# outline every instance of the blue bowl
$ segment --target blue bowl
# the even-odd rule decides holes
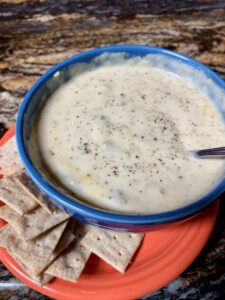
[[[223,116],[225,116],[223,98],[225,94],[225,83],[213,72],[203,65],[190,58],[174,52],[161,48],[137,45],[120,45],[100,48],[78,54],[64,61],[47,71],[31,88],[26,95],[19,109],[16,125],[16,136],[19,153],[25,168],[35,183],[51,200],[54,203],[72,216],[83,222],[107,228],[132,231],[135,232],[146,231],[176,223],[185,220],[199,212],[215,200],[225,189],[225,178],[223,178],[211,192],[187,206],[171,211],[162,213],[145,215],[132,215],[109,212],[97,209],[75,200],[64,192],[37,169],[30,157],[28,150],[27,142],[29,138],[30,128],[35,115],[52,92],[57,88],[59,83],[55,79],[60,73],[63,77],[64,82],[71,77],[71,69],[74,64],[83,62],[87,63],[103,53],[109,52],[112,53],[125,52],[127,57],[153,55],[157,58],[157,64],[163,62],[160,58],[165,57],[167,62],[163,67],[183,77],[190,78],[194,81],[196,76],[202,80],[198,80],[200,88],[204,88],[205,91],[215,104]],[[182,67],[176,68],[176,64]]]

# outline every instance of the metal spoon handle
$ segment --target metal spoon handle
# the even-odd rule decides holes
[[[225,157],[225,147],[220,147],[218,148],[205,149],[199,150],[189,151],[196,157]]]

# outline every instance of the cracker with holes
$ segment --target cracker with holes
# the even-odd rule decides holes
[[[23,168],[23,166],[19,157],[17,149],[15,136],[14,136],[7,141],[4,145],[0,147],[0,169],[1,167],[0,173],[5,175],[10,176],[22,170]]]
[[[81,244],[81,240],[87,232],[89,227],[83,224],[77,222],[75,226],[76,241],[71,244],[69,248],[64,251],[45,271],[46,274],[50,275],[70,281],[75,282],[78,280],[91,254],[90,250],[82,245]]]
[[[10,224],[13,228],[22,238],[26,240],[33,239],[57,225],[68,219],[69,219],[69,215],[59,210],[50,216],[41,206],[33,210],[32,211],[21,216],[16,212],[6,205],[5,205],[0,208],[0,218],[1,218]]]
[[[81,241],[82,246],[83,245],[95,254],[112,266],[117,270],[122,273],[124,273],[138,247],[139,247],[141,242],[143,238],[143,234],[120,232],[109,230],[97,228],[92,228],[84,237]]]
[[[53,204],[50,201],[38,188],[33,182],[31,178],[29,176],[25,171],[22,171],[14,176],[13,178],[16,183],[22,188],[21,193],[23,189],[29,195],[32,200],[37,202],[40,206],[42,206],[44,210],[50,214],[54,213],[57,209],[57,207]]]
[[[18,243],[20,247],[22,242],[24,248],[24,241],[19,239],[15,234],[10,225],[6,225],[0,229],[0,245],[5,248],[6,248],[9,253],[14,259],[23,269],[38,285],[42,286],[51,280],[54,277],[43,272],[38,275],[34,274],[33,265],[35,268],[35,262],[37,263],[38,256],[37,258],[36,255],[33,261],[32,259],[32,263],[25,258],[30,256],[30,254],[25,252],[23,257],[15,251],[14,246],[11,246],[11,243]],[[75,239],[75,235],[71,233],[68,228],[64,229],[66,225],[67,221],[63,224],[59,225],[59,231],[65,230],[64,231],[59,240],[54,250],[50,256],[48,261],[44,264],[48,265],[65,249],[66,249],[71,242]],[[49,236],[46,241],[46,236],[42,236],[42,237],[35,240],[27,243],[27,249],[29,249],[29,245],[35,248],[35,243],[40,245],[43,241],[43,247],[45,247],[48,240],[51,244],[51,238],[49,241]],[[54,240],[52,246],[53,247],[57,240]],[[57,233],[55,231],[55,239]],[[40,255],[39,250],[37,255]],[[47,248],[47,252],[50,250]],[[43,253],[46,255],[46,252]],[[40,265],[37,266],[40,268]],[[51,232],[48,233],[52,234]]]
[[[35,275],[39,275],[51,262],[59,253],[59,249],[62,250],[62,247],[56,248],[56,244],[57,245],[68,222],[67,220],[56,227],[50,230],[45,234],[34,240],[30,241],[26,241],[21,238],[15,233],[10,225],[7,225],[3,228],[6,230],[1,230],[0,235],[0,242],[1,246],[5,247],[8,251],[15,254],[15,257],[18,257],[19,261],[24,265],[29,272]],[[55,248],[56,250],[55,255],[54,252]]]
[[[76,238],[74,234],[71,232],[69,227],[67,226],[68,228],[65,229],[61,237],[52,254],[50,258],[50,261],[52,261],[70,245],[75,239]]]
[[[30,271],[25,264],[21,261],[19,257],[17,257],[15,253],[12,251],[8,250],[9,253],[12,257],[28,275],[28,276],[40,286],[42,286],[49,282],[53,279],[53,276],[44,273],[38,274],[40,275],[35,275],[32,273]]]
[[[0,197],[1,201],[2,201],[14,210],[21,215],[30,211],[38,206],[38,204],[34,199],[30,197],[30,195],[21,189],[19,185],[15,182],[13,180],[11,177],[4,177],[1,181]]]

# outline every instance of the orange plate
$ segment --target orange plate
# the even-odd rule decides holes
[[[162,287],[177,277],[188,267],[201,251],[208,239],[216,220],[219,205],[219,201],[217,201],[194,218],[186,222],[170,228],[158,230],[146,233],[143,242],[132,263],[125,273],[121,274],[108,265],[100,259],[93,255],[88,262],[85,269],[77,283],[71,283],[60,279],[56,279],[42,288],[33,282],[4,249],[0,247],[0,258],[2,262],[9,270],[14,275],[29,286],[41,293],[57,299],[66,300],[71,300],[75,299],[84,300],[94,299],[103,300],[107,299],[112,300],[119,299],[123,300],[141,297]],[[14,129],[10,129],[0,142],[0,146],[10,138],[14,133]],[[0,220],[0,227],[4,226],[4,222]]]

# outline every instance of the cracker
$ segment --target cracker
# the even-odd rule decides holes
[[[122,232],[118,232],[110,230],[102,229],[96,227],[92,227],[92,228],[84,237],[81,242],[85,247],[105,261],[119,271],[119,272],[124,273],[133,256],[140,244],[144,234],[139,234]]]
[[[15,238],[15,234],[10,227],[10,225],[6,225],[0,229],[0,245],[5,248],[8,248],[8,250],[7,250],[14,259],[23,269],[38,285],[42,286],[48,282],[54,277],[45,273],[42,273],[38,275],[33,274],[26,264],[24,264],[22,259],[13,251],[9,249],[11,247],[9,246],[10,242],[10,238],[14,240]],[[50,262],[62,252],[75,238],[75,236],[67,229],[65,229],[59,241],[50,257]]]
[[[76,282],[80,276],[91,254],[91,251],[84,247],[80,242],[86,232],[87,228],[81,224],[75,224],[77,225],[75,230],[76,234],[76,241],[74,242],[45,270],[45,273],[69,281]]]
[[[21,216],[9,207],[5,205],[0,208],[0,217],[10,224],[13,228],[23,239],[27,240],[32,239],[37,237],[51,228],[59,224],[68,219],[69,219],[69,215],[59,210],[50,216],[41,206],[33,210],[32,211]]]
[[[37,202],[41,206],[50,214],[54,213],[57,209],[55,205],[48,199],[48,197],[43,194],[40,190],[34,183],[28,174],[24,171],[22,171],[14,176],[13,178],[22,188],[24,190]]]
[[[6,224],[5,226],[0,228],[0,246],[3,247],[7,249],[8,241],[8,237],[11,231],[10,230],[10,225]]]
[[[50,260],[52,261],[64,250],[75,240],[75,235],[67,228],[66,228],[63,233],[61,237],[52,254]]]
[[[81,242],[73,242],[70,247],[64,251],[45,271],[45,273],[62,279],[74,282],[76,282],[80,276],[90,256],[91,252],[86,248],[79,243]]]
[[[74,233],[75,228],[76,224],[76,220],[71,217],[69,221],[68,227],[71,233]]]
[[[22,215],[27,212],[28,212],[38,206],[38,203],[29,196],[29,194],[22,190],[21,190],[20,186],[13,181],[12,178],[8,177],[4,177],[1,181],[0,198],[2,201],[21,215]]]
[[[45,234],[34,240],[30,241],[25,241],[22,239],[15,233],[10,225],[7,226],[5,230],[1,233],[0,237],[3,241],[0,242],[10,253],[14,253],[19,259],[29,272],[35,275],[39,275],[51,262],[54,258],[56,257],[52,255],[65,228],[68,222],[69,221],[65,221],[65,222],[50,230]]]
[[[0,161],[1,173],[8,176],[13,175],[14,173],[18,172],[23,169],[23,166],[19,157],[17,149],[15,136],[14,136],[7,141],[4,145],[0,147]]]
[[[75,223],[73,231],[74,233],[77,237],[77,238],[81,239],[85,236],[87,232],[91,230],[92,226],[88,224],[82,223],[76,220],[75,219]]]
[[[8,251],[9,253],[12,257],[21,267],[28,275],[28,276],[40,286],[42,286],[51,281],[54,277],[50,275],[44,273],[38,274],[40,275],[35,275],[31,273],[29,269],[23,263],[20,259],[20,258],[15,255],[15,253]]]

